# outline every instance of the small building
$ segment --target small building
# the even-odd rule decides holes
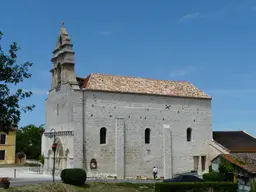
[[[239,186],[239,191],[250,191],[250,184],[251,180],[256,179],[256,138],[248,133],[244,131],[213,131],[213,140],[226,148],[230,151],[230,154],[220,155],[216,157],[218,158],[213,159],[212,164],[213,170],[218,169],[219,160],[222,155],[225,160],[233,164],[236,171],[236,175]]]
[[[215,141],[223,146],[229,150],[230,150],[230,153],[251,153],[249,154],[255,153],[256,155],[256,138],[248,133],[244,131],[213,131],[213,137],[214,141]]]
[[[243,154],[222,154],[218,156],[212,160],[212,169],[217,172],[219,171],[219,167],[222,161],[223,160],[230,163],[233,167],[235,172],[235,177],[238,183],[239,187],[239,192],[248,192],[250,191],[250,187],[251,181],[255,180],[256,178],[256,156],[253,157],[255,158],[250,157],[245,153]]]
[[[13,164],[15,163],[15,159],[16,141],[16,129],[14,128],[7,134],[3,132],[0,132],[0,164]]]

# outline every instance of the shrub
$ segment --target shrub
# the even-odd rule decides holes
[[[42,154],[39,156],[39,160],[42,165],[44,165],[44,155]]]
[[[39,167],[42,166],[38,163],[27,163],[27,161],[24,165],[24,166],[33,167]]]
[[[227,182],[200,182],[192,183],[188,182],[176,183],[169,182],[171,183],[158,182],[160,183],[156,183],[155,188],[155,192],[187,192],[188,190],[192,192],[202,192],[211,191],[209,190],[216,192],[232,192],[237,191],[238,187],[239,186],[235,183]]]
[[[227,181],[226,175],[225,174],[212,171],[211,173],[207,173],[203,174],[203,177],[204,181],[209,182],[223,181]]]
[[[209,173],[213,172],[212,165],[210,165],[209,168]]]
[[[250,192],[256,192],[256,180],[252,181],[251,182],[250,184],[251,190]]]
[[[74,168],[70,169],[66,169],[62,170],[61,174],[61,178],[63,182],[67,184],[78,185],[83,185],[85,182],[87,178],[87,176],[85,170],[77,168]]]

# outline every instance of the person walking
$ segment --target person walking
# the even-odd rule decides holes
[[[156,179],[158,171],[156,167],[154,167],[153,170],[153,175],[154,179]]]

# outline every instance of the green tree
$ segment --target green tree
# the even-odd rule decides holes
[[[39,160],[42,165],[44,165],[44,154],[42,154],[39,156]]]
[[[17,64],[16,61],[17,57],[17,53],[19,49],[16,42],[15,42],[10,45],[9,51],[9,55],[5,54],[0,43],[0,130],[8,133],[12,126],[16,126],[20,120],[20,115],[21,111],[27,112],[32,110],[35,106],[33,105],[20,108],[19,101],[29,97],[32,95],[32,92],[27,92],[21,89],[18,89],[11,94],[10,85],[16,85],[31,77],[31,75],[28,71],[32,64],[31,62],[26,62],[22,64]],[[2,38],[2,33],[0,30],[0,41]]]
[[[233,181],[234,173],[235,175],[235,169],[233,165],[222,157],[221,158],[221,159],[219,167],[219,173],[223,174],[224,176],[225,174],[225,180],[228,181]]]
[[[38,159],[41,154],[41,140],[44,129],[42,125],[38,127],[32,124],[31,124],[17,130],[16,141],[16,152],[23,152],[26,154],[26,158],[29,159]]]

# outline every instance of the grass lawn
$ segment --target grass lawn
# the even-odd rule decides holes
[[[50,183],[46,184],[30,185],[19,187],[11,187],[7,190],[0,188],[0,192],[84,192],[82,191],[91,192],[105,192],[103,191],[110,192],[154,192],[154,184],[142,184],[122,183],[111,183],[91,182],[93,183],[85,184],[86,185],[80,187],[76,186],[69,185],[62,183]]]

